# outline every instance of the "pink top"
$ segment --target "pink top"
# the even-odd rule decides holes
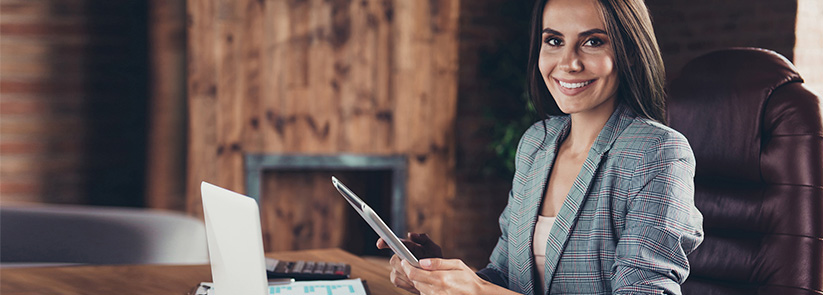
[[[555,221],[556,217],[549,217],[538,215],[538,221],[537,221],[534,233],[533,244],[535,266],[538,272],[541,289],[542,291],[545,287],[545,254],[547,246],[547,243],[550,231]]]

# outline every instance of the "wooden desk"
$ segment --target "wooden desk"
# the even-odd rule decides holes
[[[211,281],[210,267],[205,265],[106,265],[101,266],[37,267],[0,269],[0,294],[6,295],[35,294],[64,294],[68,295],[125,294],[143,295],[150,294],[165,294],[184,295],[200,282]],[[283,260],[298,260],[344,262],[352,265],[352,278],[361,278],[367,282],[371,294],[377,295],[388,294],[409,294],[402,290],[394,287],[388,279],[388,272],[386,268],[370,262],[340,249],[323,249],[299,251],[270,253],[267,256]]]

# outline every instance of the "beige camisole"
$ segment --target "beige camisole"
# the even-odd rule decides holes
[[[541,290],[545,289],[545,256],[549,234],[550,231],[557,217],[549,217],[538,215],[538,220],[535,227],[533,242],[533,246],[535,266],[538,272]]]

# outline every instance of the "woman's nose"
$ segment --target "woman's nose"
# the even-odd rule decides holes
[[[579,72],[583,70],[583,66],[580,60],[578,52],[575,48],[568,47],[564,51],[560,61],[558,65],[560,70],[571,73]]]

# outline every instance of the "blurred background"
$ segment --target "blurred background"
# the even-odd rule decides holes
[[[328,176],[336,175],[374,206],[387,221],[409,231],[426,232],[442,245],[447,256],[466,260],[473,267],[483,267],[498,237],[497,218],[506,202],[511,179],[514,148],[521,133],[536,119],[529,112],[524,91],[531,0],[118,0],[0,0],[0,201],[4,205],[20,203],[72,204],[167,209],[201,217],[198,183],[204,180],[244,193],[254,192],[261,205],[267,251],[337,247],[362,255],[387,255],[373,249],[374,235],[332,188]],[[647,0],[670,79],[692,58],[716,49],[745,46],[772,49],[793,61],[811,89],[823,94],[823,0]]]

